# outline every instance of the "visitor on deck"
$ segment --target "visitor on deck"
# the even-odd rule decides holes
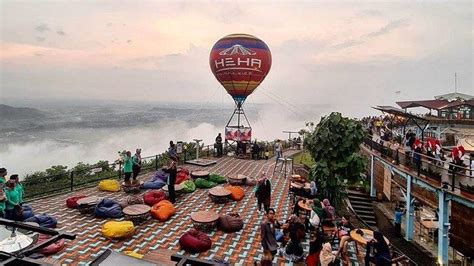
[[[339,247],[339,249],[336,255],[336,256],[340,254],[341,254],[345,261],[347,262],[347,246],[348,242],[352,241],[352,238],[350,237],[350,233],[354,228],[354,227],[350,221],[350,219],[343,216],[341,219],[341,222],[338,223],[338,236],[340,240]]]
[[[19,194],[19,202],[21,206],[23,204],[24,190],[23,183],[22,185],[19,181],[19,177],[18,174],[14,174],[10,176],[10,180],[13,180],[15,183],[15,189]]]
[[[168,168],[164,168],[163,171],[166,171],[164,172],[169,173],[169,176],[167,181],[169,197],[170,202],[175,203],[175,187],[177,171],[176,162],[173,160],[172,159]]]
[[[335,208],[332,206],[331,205],[328,199],[324,199],[323,202],[323,223],[324,225],[333,226],[333,224],[335,217]]]
[[[122,168],[125,178],[125,183],[130,183],[130,179],[132,175],[133,169],[133,162],[130,151],[124,151],[122,154],[123,168]]]
[[[380,266],[391,265],[391,258],[388,246],[386,242],[382,233],[378,231],[374,231],[374,238],[367,243],[365,261],[365,266],[369,266],[372,261],[376,266]],[[373,257],[371,254],[371,248],[374,248]]]
[[[324,211],[323,210],[321,202],[317,199],[314,199],[312,209],[310,215],[310,225],[312,226],[311,231],[317,231],[317,230],[320,226],[321,219],[323,216]]]
[[[215,139],[215,147],[217,151],[217,157],[221,157],[223,154],[223,146],[221,134],[222,133],[218,133],[217,137]]]
[[[6,199],[5,218],[11,220],[19,221],[21,218],[19,214],[21,213],[20,198],[19,193],[15,188],[15,182],[14,180],[10,180],[6,182],[5,193]]]
[[[316,183],[314,180],[310,182],[309,198],[311,198],[311,199],[316,197],[317,193],[317,188]]]
[[[313,233],[310,240],[309,253],[306,259],[306,265],[309,266],[315,266],[319,265],[320,251],[321,253],[323,242],[323,237],[322,233],[318,232],[314,234]]]
[[[0,168],[0,189],[3,189],[4,185],[5,187],[7,173],[7,169],[5,168]]]
[[[261,238],[261,244],[265,253],[270,253],[273,259],[277,252],[278,248],[278,244],[276,240],[275,233],[276,229],[281,227],[277,220],[275,218],[275,209],[269,208],[266,212],[266,217],[265,221],[261,224],[260,228]]]
[[[395,209],[394,216],[395,220],[394,218],[395,232],[396,236],[400,237],[401,235],[401,227],[402,217],[405,213],[407,211],[403,210],[400,206],[397,206]]]
[[[253,160],[257,160],[260,159],[259,152],[260,154],[260,148],[256,140],[255,140],[251,148],[251,152],[252,156],[251,154]]]
[[[255,193],[256,193],[258,208],[260,212],[262,210],[261,209],[262,204],[266,213],[269,209],[271,200],[271,183],[269,179],[267,177],[265,172],[263,172],[261,177],[258,181],[258,185]]]
[[[304,256],[303,248],[300,242],[304,239],[305,233],[305,227],[303,223],[296,215],[292,215],[288,222],[288,232],[290,240],[285,249],[284,255],[289,261],[294,262],[298,262],[304,260]]]
[[[135,181],[137,177],[138,176],[142,166],[141,149],[136,149],[136,153],[135,154],[132,158],[133,166],[132,168],[133,172],[133,180]]]
[[[276,141],[275,148],[276,160],[278,163],[278,159],[282,157],[283,149],[282,145],[280,140],[279,139]]]
[[[337,258],[335,254],[337,252],[332,251],[332,248],[330,243],[324,243],[322,249],[320,253],[320,262],[321,266],[333,266],[340,265],[340,260],[338,259]]]
[[[176,149],[176,145],[172,142],[174,141],[170,141],[169,143],[169,147],[167,152],[170,159],[174,161],[178,162],[178,157]]]

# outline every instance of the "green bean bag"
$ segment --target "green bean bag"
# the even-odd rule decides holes
[[[182,183],[183,185],[183,187],[181,191],[184,193],[191,193],[195,191],[196,190],[196,186],[192,180],[187,180]]]
[[[209,181],[205,179],[201,178],[197,178],[194,182],[196,187],[199,188],[211,188],[217,185],[215,182]]]
[[[223,176],[215,174],[210,174],[209,179],[209,181],[211,181],[218,184],[226,183],[226,178]]]

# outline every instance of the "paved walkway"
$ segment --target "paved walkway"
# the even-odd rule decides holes
[[[200,210],[213,210],[219,213],[238,212],[244,220],[244,228],[240,232],[229,234],[219,231],[215,231],[209,234],[213,242],[212,249],[207,252],[192,256],[207,259],[217,258],[226,260],[234,264],[250,264],[262,255],[262,250],[260,245],[259,226],[264,217],[263,213],[259,213],[252,187],[244,187],[246,194],[245,198],[239,202],[231,202],[219,205],[212,202],[209,197],[206,189],[198,189],[193,193],[184,195],[178,198],[176,206],[177,212],[169,221],[164,223],[151,219],[145,223],[138,226],[133,238],[120,241],[107,239],[101,235],[100,229],[107,220],[95,218],[89,215],[82,215],[76,210],[66,208],[65,202],[68,197],[78,194],[92,195],[110,198],[120,201],[129,195],[121,191],[114,193],[97,191],[99,190],[95,187],[75,192],[31,202],[35,213],[46,213],[58,219],[58,230],[66,231],[76,234],[76,239],[72,241],[66,241],[66,247],[52,258],[62,263],[73,265],[83,265],[89,263],[106,249],[110,248],[120,252],[127,251],[133,251],[143,254],[158,249],[170,249],[179,254],[185,254],[180,248],[178,241],[180,236],[193,226],[189,216],[192,212]],[[271,174],[275,165],[275,159],[254,161],[225,157],[217,159],[218,163],[212,166],[204,167],[185,165],[191,171],[198,169],[204,169],[224,176],[240,174],[256,177],[263,171]],[[278,219],[284,222],[290,215],[290,201],[288,195],[288,181],[281,173],[272,177],[272,207],[276,209]],[[140,180],[148,180],[152,174],[147,174],[140,177]],[[287,151],[284,156],[290,156],[298,151]],[[139,195],[143,195],[143,190]]]

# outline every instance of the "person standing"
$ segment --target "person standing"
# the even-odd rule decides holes
[[[24,192],[24,188],[22,184],[19,181],[19,176],[16,174],[10,176],[10,180],[13,180],[15,183],[15,190],[17,190],[19,194],[19,202],[21,206],[23,203]]]
[[[6,201],[6,197],[3,189],[5,185],[6,181],[7,169],[4,168],[0,168],[0,218],[4,218],[5,216]]]
[[[217,157],[221,157],[223,154],[223,147],[221,133],[218,133],[217,137],[216,137],[215,141],[217,152]]]
[[[367,243],[365,261],[365,266],[369,266],[371,262],[378,266],[381,265],[390,265],[391,258],[389,249],[387,244],[382,233],[378,231],[374,231],[374,238]],[[371,255],[371,248],[375,248],[374,255]]]
[[[269,208],[266,212],[266,218],[264,222],[260,226],[261,240],[261,244],[263,248],[265,254],[271,254],[272,261],[277,252],[278,246],[277,241],[275,236],[276,228],[280,228],[280,224],[278,222],[275,218],[275,209]]]
[[[283,148],[280,140],[278,139],[275,146],[276,160],[278,163],[278,159],[282,157]]]
[[[166,172],[169,173],[168,182],[167,181],[168,187],[169,198],[170,202],[175,203],[175,187],[177,171],[176,163],[175,161],[171,161],[170,165],[168,168],[162,169]]]
[[[141,153],[141,149],[136,149],[136,153],[135,154],[132,158],[133,166],[132,165],[133,177],[133,181],[136,181],[137,177],[138,176],[141,169],[142,163]]]
[[[395,209],[395,213],[394,214],[395,218],[394,220],[395,228],[395,232],[396,236],[400,237],[401,235],[401,227],[402,217],[405,213],[404,209],[403,211],[398,205]]]
[[[261,206],[263,205],[265,211],[268,211],[270,206],[271,198],[271,183],[264,172],[263,171],[261,179],[259,179],[258,186],[256,192],[257,202],[259,211],[261,211]]]
[[[130,179],[133,171],[133,162],[130,151],[125,151],[122,158],[123,162],[123,170],[125,177],[125,183],[130,183]]]
[[[174,141],[170,141],[168,151],[168,155],[170,158],[172,160],[176,162],[178,161],[178,157],[177,153],[176,146],[173,142]]]
[[[6,202],[5,214],[5,218],[11,220],[16,220],[14,221],[20,220],[19,217],[18,213],[21,213],[20,198],[19,194],[17,190],[15,190],[15,181],[13,180],[9,180],[6,184],[5,190]]]

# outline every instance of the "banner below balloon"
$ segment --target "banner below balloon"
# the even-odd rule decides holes
[[[231,96],[232,96],[236,103],[241,104],[260,84],[265,78],[271,67],[271,53],[267,45],[261,40],[254,36],[246,34],[232,34],[222,38],[216,42],[211,51],[210,56],[210,66],[213,73],[216,78]]]

